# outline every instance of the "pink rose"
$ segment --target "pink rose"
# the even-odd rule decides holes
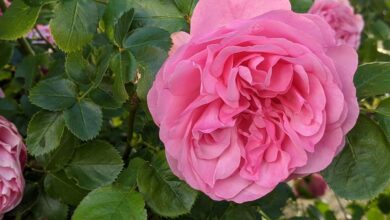
[[[299,179],[294,182],[294,186],[293,188],[294,194],[298,197],[306,198],[310,199],[319,197],[324,196],[327,190],[328,189],[327,184],[323,178],[320,174],[312,174],[312,175]]]
[[[44,44],[46,43],[45,40],[51,44],[55,44],[54,38],[52,37],[50,27],[49,25],[42,25],[38,24],[36,27],[38,31],[37,31],[34,29],[29,33],[27,37],[33,41],[33,43],[38,44]]]
[[[5,119],[4,117],[0,116],[0,193],[0,219],[3,214],[11,210],[18,205],[22,198],[24,187],[24,180],[22,171],[27,159],[26,148],[22,138],[13,124]]]
[[[363,30],[364,26],[364,21],[361,15],[354,14],[354,10],[348,0],[316,0],[308,13],[317,14],[324,18],[336,32],[336,37],[337,45],[348,45],[357,49],[360,44],[361,34]]]
[[[328,24],[317,15],[293,13],[288,0],[228,0],[200,0],[195,9],[191,25],[191,34],[181,33],[174,35],[175,48],[157,75],[154,83],[148,95],[148,106],[155,122],[160,128],[160,138],[165,144],[167,160],[174,173],[194,188],[202,191],[215,200],[228,200],[240,203],[257,199],[272,191],[279,183],[293,177],[317,172],[327,167],[344,146],[344,136],[355,124],[359,111],[353,79],[358,61],[355,50],[347,46],[336,46],[334,32]]]

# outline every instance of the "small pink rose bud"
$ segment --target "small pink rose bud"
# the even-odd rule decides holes
[[[326,194],[327,187],[328,189],[327,184],[324,180],[322,176],[318,174],[312,174],[312,175],[296,180],[294,183],[293,191],[297,197],[311,199],[320,197]]]

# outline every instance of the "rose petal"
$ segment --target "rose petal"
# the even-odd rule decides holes
[[[291,10],[291,6],[288,0],[241,0],[200,0],[196,7],[195,7],[193,15],[191,19],[191,35],[193,36],[201,34],[205,34],[211,32],[217,28],[225,25],[235,20],[240,19],[245,19],[252,18],[273,10]]]

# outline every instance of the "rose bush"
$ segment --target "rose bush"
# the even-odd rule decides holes
[[[178,44],[159,72],[148,97],[148,106],[156,123],[160,126],[160,138],[164,142],[168,161],[174,173],[193,187],[202,191],[215,200],[228,200],[240,203],[257,199],[272,191],[278,184],[295,176],[305,175],[323,170],[343,148],[345,143],[345,134],[351,130],[357,119],[359,111],[353,79],[358,63],[356,52],[348,46],[337,46],[332,28],[317,15],[297,14],[289,10],[290,6],[289,1],[275,1],[271,3],[264,1],[230,1],[224,6],[217,5],[217,1],[199,1],[191,21],[191,35],[186,37],[184,32],[174,35],[174,43]]]
[[[336,32],[337,45],[348,45],[355,48],[359,48],[361,36],[364,26],[364,21],[361,15],[355,14],[353,8],[348,0],[315,0],[308,13],[317,14],[324,18]]]
[[[13,124],[6,119],[0,115],[0,193],[0,220],[3,214],[11,210],[18,205],[22,198],[23,194],[24,187],[23,168],[25,165],[27,156],[26,152],[26,148],[22,138],[18,132],[14,124]]]

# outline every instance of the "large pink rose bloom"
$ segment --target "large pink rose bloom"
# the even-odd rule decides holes
[[[328,24],[317,15],[293,13],[288,0],[250,0],[246,1],[234,0],[227,1],[217,0],[200,0],[192,17],[191,35],[182,32],[173,35],[175,45],[170,56],[161,69],[148,95],[148,105],[154,120],[160,128],[160,137],[166,148],[166,155],[171,168],[175,174],[194,188],[202,191],[215,200],[227,200],[240,203],[257,199],[272,191],[279,183],[296,176],[302,176],[322,170],[328,166],[344,145],[344,136],[355,124],[359,111],[353,80],[358,61],[355,50],[347,46],[336,46],[334,32]]]
[[[363,30],[364,26],[364,21],[361,15],[355,14],[353,8],[348,0],[316,0],[308,13],[317,14],[324,18],[336,32],[336,40],[337,45],[348,45],[357,49],[360,44],[361,34]]]
[[[24,187],[24,180],[22,171],[26,161],[26,148],[21,137],[16,128],[11,122],[7,121],[4,117],[0,116],[0,220],[3,214],[11,210],[18,205],[22,198]]]

